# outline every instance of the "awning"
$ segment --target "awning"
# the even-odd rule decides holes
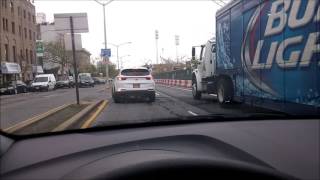
[[[5,62],[1,63],[1,74],[17,74],[21,73],[21,69],[19,64],[15,63],[14,63]]]
[[[41,74],[44,73],[42,66],[33,66],[33,73]]]

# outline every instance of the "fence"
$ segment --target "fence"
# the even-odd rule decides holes
[[[169,79],[186,80],[191,80],[192,76],[192,71],[188,69],[186,70],[177,70],[169,72],[165,72],[154,74],[153,75],[154,78],[157,79]]]
[[[176,86],[186,88],[191,88],[192,84],[191,85],[192,71],[190,70],[175,70],[177,71],[166,72],[155,74],[153,76],[155,80],[156,83],[158,84],[170,86]]]

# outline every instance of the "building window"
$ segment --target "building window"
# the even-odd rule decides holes
[[[19,35],[21,38],[22,34],[22,30],[20,24],[19,26]]]
[[[6,18],[2,18],[3,30],[5,31],[6,30],[5,19]]]
[[[10,5],[11,13],[14,13],[14,5],[12,1],[11,0]]]
[[[26,10],[23,10],[23,16],[25,20],[26,17]]]
[[[18,16],[21,16],[21,9],[22,8],[18,7]]]
[[[33,51],[30,50],[30,64],[32,64],[34,62],[33,57]]]
[[[36,40],[36,34],[37,33],[33,32],[33,40]]]
[[[17,62],[16,53],[16,46],[12,46],[13,60],[15,62]]]
[[[22,63],[23,55],[23,51],[24,50],[20,49],[20,65],[22,68]]]
[[[6,19],[6,31],[9,31],[8,24],[8,19]]]
[[[32,18],[34,25],[36,22],[36,20],[34,15],[33,14]]]
[[[25,39],[27,39],[27,29],[25,27],[24,30]]]
[[[12,33],[15,34],[15,23],[13,22],[11,23],[12,27]]]
[[[27,48],[26,50],[26,64],[29,64],[28,60],[29,62],[28,57],[29,59],[29,53]]]
[[[9,60],[9,49],[8,44],[5,44],[4,54],[5,60],[6,61],[8,62]]]
[[[2,5],[6,8],[7,8],[7,0],[2,0],[3,5],[2,3]]]
[[[32,40],[32,34],[30,29],[29,32],[29,39]]]
[[[28,20],[31,21],[31,15],[28,11]]]

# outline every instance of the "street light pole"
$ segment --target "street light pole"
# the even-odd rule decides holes
[[[124,57],[127,57],[131,55],[129,54],[119,57],[121,64],[121,66],[119,67],[123,68],[123,61],[122,61]]]
[[[105,11],[106,6],[112,2],[114,0],[109,0],[108,2],[104,3],[102,3],[97,0],[94,1],[96,2],[101,5],[102,5],[103,9],[103,15],[104,19],[103,17],[104,25],[104,39],[105,49],[107,49],[107,39],[106,24],[106,9]],[[109,58],[107,58],[103,57],[103,59],[106,64],[106,81],[108,85],[109,79]]]
[[[118,70],[120,70],[119,61],[119,56],[118,52],[119,46],[115,47],[117,48],[117,60],[118,66]]]
[[[104,37],[105,49],[107,49],[107,41],[106,26],[106,15],[105,10],[106,4],[101,5],[103,6],[103,10],[104,24]],[[103,57],[104,59],[105,64],[106,62],[106,81],[108,85],[109,79],[109,59],[105,57]]]
[[[117,50],[117,59],[118,69],[120,69],[120,65],[119,56],[118,50],[120,46],[128,44],[131,44],[133,42],[123,42],[125,43],[118,44],[108,43],[111,45],[115,46]]]

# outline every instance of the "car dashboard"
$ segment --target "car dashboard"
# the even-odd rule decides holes
[[[320,143],[319,134],[320,120],[264,120],[262,121],[213,122],[128,128],[120,128],[112,130],[100,130],[96,132],[77,132],[37,137],[23,138],[17,141],[1,135],[1,179],[127,179],[131,177],[145,179],[152,177],[156,179],[185,176],[192,178],[200,175],[226,177],[230,178],[241,177],[259,178],[266,177],[278,179],[320,179],[319,172],[320,167],[319,162]]]

